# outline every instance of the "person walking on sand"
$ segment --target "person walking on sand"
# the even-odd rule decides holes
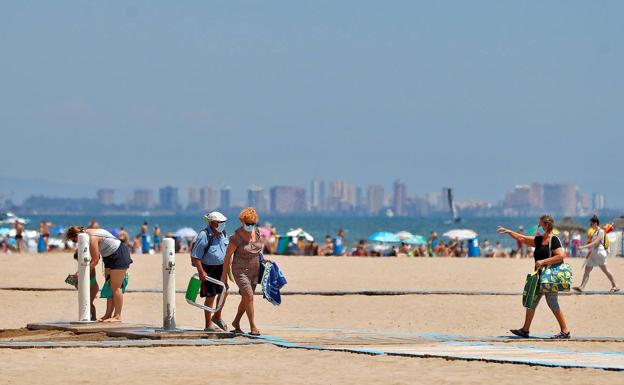
[[[606,235],[605,231],[599,226],[600,222],[597,216],[594,214],[590,220],[590,229],[591,235],[588,236],[588,244],[579,247],[580,250],[586,249],[590,251],[586,258],[584,274],[581,285],[572,288],[578,292],[583,292],[588,281],[590,274],[594,267],[599,267],[607,277],[611,284],[610,292],[614,293],[620,290],[606,264],[607,255],[607,251],[604,246],[604,239]]]
[[[25,229],[24,224],[21,220],[16,220],[14,224],[15,234],[16,252],[21,253],[23,247],[26,247],[24,240],[24,233]]]
[[[221,280],[224,269],[224,260],[229,241],[225,232],[225,227],[227,219],[221,212],[213,211],[204,216],[203,218],[207,225],[205,229],[201,230],[197,236],[191,251],[192,261],[198,272],[199,277],[202,282],[200,293],[201,297],[205,298],[205,305],[209,307],[213,307],[216,297],[220,291],[221,287],[207,280],[207,276],[217,280]],[[222,319],[223,307],[213,314],[205,310],[205,331],[227,331],[227,326]],[[228,294],[225,293],[224,304]],[[217,325],[217,329],[212,325]]]
[[[497,232],[501,234],[506,234],[530,247],[534,247],[535,270],[540,269],[546,266],[560,264],[564,258],[564,251],[560,241],[557,237],[552,234],[554,226],[554,219],[548,215],[542,215],[539,220],[539,225],[543,230],[540,235],[533,237],[518,233],[503,227],[498,227]],[[533,308],[526,308],[524,325],[519,329],[514,329],[510,330],[513,334],[521,337],[528,338],[531,324],[535,314],[535,310],[542,296],[545,296],[547,303],[558,322],[560,327],[560,333],[553,336],[553,339],[570,339],[570,331],[567,326],[564,315],[558,304],[558,292],[539,293]]]
[[[91,256],[90,269],[94,269],[97,265],[101,255],[105,270],[105,280],[109,282],[112,294],[112,298],[108,298],[106,311],[103,317],[97,320],[101,322],[121,322],[121,315],[123,304],[123,297],[122,284],[125,279],[127,270],[132,262],[129,252],[125,244],[104,229],[84,229],[83,227],[71,226],[66,233],[65,238],[77,243],[79,234],[82,233],[89,235],[89,251]]]
[[[255,314],[253,300],[254,291],[258,282],[260,255],[263,249],[264,241],[260,232],[257,227],[259,218],[256,212],[253,208],[249,207],[241,211],[239,217],[241,225],[230,238],[226,253],[223,272],[221,279],[227,286],[227,274],[231,270],[235,281],[239,288],[239,292],[241,296],[236,315],[232,323],[234,329],[234,333],[242,333],[240,326],[240,322],[243,315],[247,314],[251,331],[250,334],[256,336],[261,334],[255,322]]]

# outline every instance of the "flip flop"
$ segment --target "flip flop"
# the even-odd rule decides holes
[[[256,331],[251,331],[249,334],[249,335],[254,336],[260,336],[261,334],[259,330],[254,330]]]
[[[615,293],[620,291],[620,288],[616,287],[614,287],[610,289],[610,293]]]
[[[236,335],[239,334],[244,334],[244,333],[241,329],[237,328],[235,330],[234,328],[231,332]]]

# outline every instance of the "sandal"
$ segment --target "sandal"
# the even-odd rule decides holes
[[[529,331],[526,331],[522,329],[511,329],[510,332],[515,335],[519,337],[525,338],[529,338]]]
[[[250,332],[249,335],[254,336],[260,336],[261,334],[259,330],[254,330]]]
[[[620,291],[620,288],[618,287],[612,287],[609,292],[612,293],[616,293]]]
[[[231,331],[231,332],[236,335],[240,334],[244,334],[244,333],[241,329],[237,328],[236,328]]]
[[[571,335],[571,333],[569,332],[566,333],[562,331],[560,333],[553,336],[549,339],[570,339]]]
[[[227,326],[227,325],[224,321],[220,319],[221,320],[212,320],[212,322],[224,331],[228,331]]]

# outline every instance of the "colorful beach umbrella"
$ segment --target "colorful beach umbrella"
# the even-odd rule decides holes
[[[444,236],[451,239],[463,240],[472,239],[477,237],[477,233],[472,230],[466,229],[454,229],[444,233],[443,236]]]
[[[369,236],[368,240],[372,242],[393,243],[400,243],[401,241],[397,235],[393,233],[389,232],[375,232]]]
[[[427,244],[427,238],[421,235],[413,235],[412,237],[402,241],[404,242],[411,245],[423,245]]]
[[[411,233],[407,231],[401,231],[397,233],[396,232],[397,237],[401,240],[406,240],[412,238],[414,235]]]
[[[198,235],[196,231],[193,229],[189,227],[179,228],[175,233],[175,236],[181,238],[194,238]]]
[[[285,234],[289,237],[298,238],[303,237],[308,241],[312,242],[314,239],[310,234],[306,232],[301,228],[296,228],[298,229],[292,229],[288,232]]]

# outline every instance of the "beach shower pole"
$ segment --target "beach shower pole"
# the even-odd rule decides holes
[[[78,268],[77,272],[78,278],[78,308],[79,306],[78,322],[91,322],[90,305],[90,268],[91,256],[89,250],[89,235],[85,233],[78,234],[77,247],[77,254]]]
[[[176,289],[175,284],[175,242],[173,238],[164,238],[162,251],[163,265],[162,264],[163,272],[163,330],[173,330],[176,328],[175,317],[175,293]]]

